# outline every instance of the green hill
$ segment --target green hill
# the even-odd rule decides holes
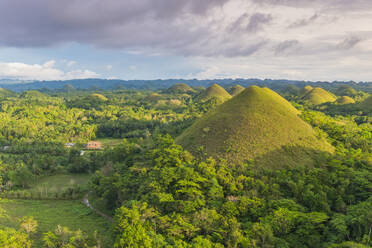
[[[300,90],[300,95],[302,95],[302,96],[306,94],[312,90],[313,90],[313,87],[309,85],[306,85],[305,87]]]
[[[337,99],[337,103],[342,105],[347,104],[351,104],[355,103],[354,99],[350,98],[352,97],[347,96],[343,96]]]
[[[229,101],[219,106],[198,120],[175,140],[175,141],[194,154],[198,154],[201,146],[209,156],[224,158],[233,163],[241,163],[247,160],[255,160],[257,165],[262,166],[277,167],[281,167],[286,165],[293,166],[300,164],[312,164],[314,156],[321,151],[333,152],[333,147],[324,140],[316,137],[312,127],[298,117],[299,111],[295,108],[287,101],[275,92],[267,88],[262,88],[253,86],[246,89],[240,94]]]
[[[195,91],[195,90],[186,84],[182,83],[177,83],[179,84],[175,84],[166,91],[169,93],[174,93],[178,94],[187,93],[194,93]]]
[[[26,91],[21,94],[20,97],[32,99],[40,99],[45,98],[48,96],[36,90],[29,90],[31,91]]]
[[[197,97],[197,101],[207,101],[213,98],[215,98],[216,99],[218,103],[222,103],[228,100],[232,97],[226,90],[217,84],[213,84],[212,86],[208,87],[205,91],[201,92],[199,96]]]
[[[317,87],[315,88],[314,88],[305,94],[302,98],[305,101],[311,104],[316,105],[317,105],[328,102],[332,102],[336,101],[336,97],[334,95],[327,91],[321,88]]]
[[[358,93],[355,89],[348,85],[344,85],[340,86],[336,91],[336,94],[340,96],[346,96],[353,97],[357,95]]]
[[[359,103],[359,107],[363,110],[367,112],[368,112],[372,111],[372,96],[370,96],[362,102]]]
[[[157,93],[153,93],[149,94],[149,95],[145,97],[145,101],[152,102],[150,103],[155,103],[162,98],[161,95],[160,95]]]
[[[104,96],[101,94],[96,93],[92,94],[88,97],[93,100],[95,99],[103,101],[107,101],[108,99]]]
[[[1,88],[0,89],[0,97],[5,97],[14,96],[15,94],[11,91],[7,89]]]
[[[234,97],[235,96],[239,94],[244,91],[245,88],[243,86],[239,85],[236,85],[232,87],[229,91],[230,95]]]

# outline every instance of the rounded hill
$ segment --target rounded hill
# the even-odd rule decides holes
[[[14,96],[15,94],[11,91],[7,89],[1,88],[0,89],[0,97],[5,97]]]
[[[359,103],[360,108],[363,110],[368,112],[372,111],[372,96],[370,96],[363,101]]]
[[[333,150],[332,146],[322,139],[317,138],[311,126],[298,117],[299,111],[283,98],[272,90],[255,86],[251,86],[235,97],[208,113],[197,121],[176,139],[176,142],[195,155],[199,154],[201,149],[209,156],[222,158],[234,163],[242,163],[248,160],[254,160],[256,165],[273,167],[294,166],[300,164],[312,164],[314,156],[321,151],[331,152]]]
[[[347,96],[343,96],[337,99],[337,103],[342,105],[347,104],[351,104],[355,103],[354,99],[350,98],[352,97]]]
[[[92,94],[89,96],[90,99],[95,100],[106,101],[108,100],[104,95],[96,93]]]
[[[303,95],[304,95],[311,91],[312,89],[313,91],[313,87],[309,85],[306,85],[305,87],[300,90],[300,94]]]
[[[217,84],[213,84],[212,86],[208,87],[205,91],[201,92],[199,96],[197,98],[198,101],[207,101],[214,98],[216,99],[218,103],[220,103],[224,102],[232,97],[226,90],[219,85]]]
[[[175,84],[168,89],[167,92],[172,93],[182,94],[185,93],[194,93],[195,91],[195,90],[186,84],[184,83],[179,83]]]
[[[357,95],[358,93],[354,88],[348,85],[344,85],[340,86],[336,91],[336,94],[340,96],[346,96],[353,97]]]
[[[30,91],[26,91],[21,94],[20,97],[31,99],[40,99],[45,98],[48,96],[36,90],[28,90]]]
[[[230,95],[234,97],[235,96],[239,94],[244,91],[245,88],[243,86],[239,85],[236,85],[232,87],[229,91]]]
[[[315,88],[314,88],[305,94],[302,98],[305,101],[311,104],[316,105],[317,105],[328,102],[332,102],[336,101],[336,97],[334,95],[327,91],[321,88],[317,87]]]

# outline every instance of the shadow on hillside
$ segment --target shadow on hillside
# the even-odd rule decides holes
[[[320,165],[326,161],[328,157],[332,155],[330,152],[315,149],[301,146],[282,146],[281,148],[270,151],[262,155],[258,156],[253,159],[253,162],[256,168],[280,169],[287,168],[293,168],[299,166],[309,166]]]
[[[195,154],[193,155],[201,159],[205,159],[208,157],[212,157],[218,160],[228,161],[227,163],[236,165],[243,164],[252,164],[254,169],[275,169],[294,168],[298,166],[309,166],[311,167],[317,165],[321,166],[332,154],[324,151],[301,146],[283,146],[280,148],[276,149],[255,157],[254,159],[248,158],[242,158],[236,159],[240,156],[239,152],[230,151],[223,156],[209,156],[205,153],[201,154]],[[235,163],[231,161],[237,161],[238,160],[243,161],[239,163]]]

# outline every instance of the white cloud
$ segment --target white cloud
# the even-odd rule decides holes
[[[14,62],[6,63],[8,62],[0,62],[0,78],[16,79],[29,80],[63,80],[72,79],[93,78],[101,76],[93,71],[87,70],[76,70],[65,72],[59,69],[55,68],[55,60],[45,62],[44,64],[29,64]]]
[[[77,62],[75,61],[67,61],[66,65],[68,66],[66,67],[72,67],[72,66],[77,64]]]
[[[138,68],[134,65],[130,65],[132,66],[129,66],[129,69],[132,71],[134,71]]]
[[[105,69],[108,71],[112,70],[113,66],[111,65],[107,65],[106,64]]]

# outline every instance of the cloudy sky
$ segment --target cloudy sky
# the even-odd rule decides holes
[[[261,78],[319,80],[339,80],[372,81],[372,0],[174,0],[26,0],[0,0],[0,78],[35,79],[44,80],[100,77],[105,78],[138,79],[179,78]]]

